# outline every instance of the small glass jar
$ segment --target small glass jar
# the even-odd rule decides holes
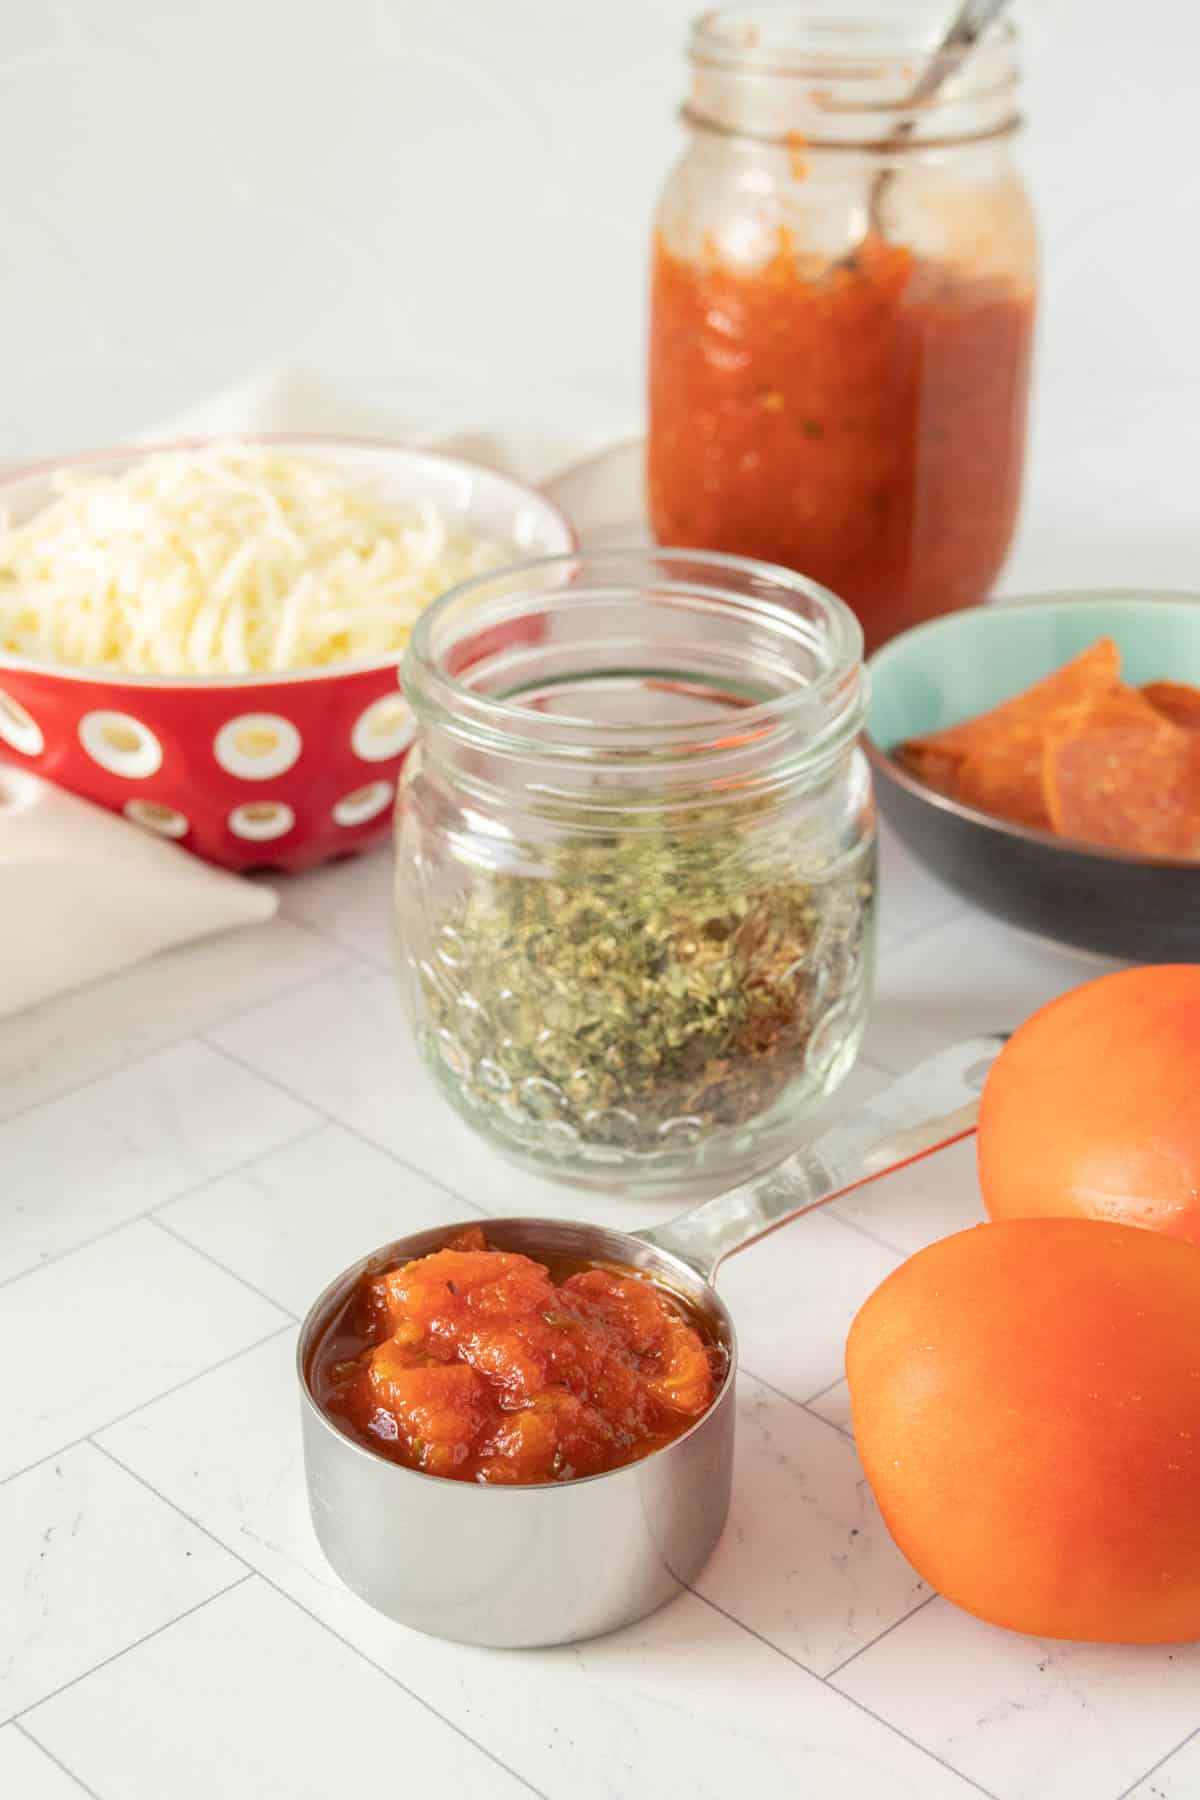
[[[552,558],[470,581],[421,615],[402,668],[418,731],[404,770],[398,808],[396,911],[404,988],[423,1054],[443,1092],[471,1125],[524,1166],[590,1187],[687,1187],[699,1176],[731,1180],[782,1156],[800,1121],[850,1070],[863,1032],[872,976],[875,833],[868,767],[856,743],[867,699],[860,627],[836,597],[789,571],[721,555],[633,550]]]
[[[1015,528],[1021,485],[1035,300],[1036,240],[1030,205],[1011,153],[1019,123],[1014,31],[999,26],[921,107],[902,105],[929,61],[929,47],[901,28],[815,22],[805,9],[775,4],[722,10],[699,20],[691,40],[690,144],[662,193],[654,246],[650,339],[648,489],[656,538],[761,557],[796,568],[834,589],[861,618],[868,651],[907,626],[984,599],[1001,569]]]

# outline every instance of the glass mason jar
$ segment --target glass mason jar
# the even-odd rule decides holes
[[[802,571],[840,594],[861,618],[868,650],[917,621],[983,600],[1003,565],[1019,510],[1035,300],[1036,242],[1030,204],[1010,152],[1019,126],[1014,31],[997,27],[927,103],[906,114],[901,103],[926,65],[928,50],[902,29],[813,22],[802,8],[766,4],[716,12],[699,21],[691,39],[690,145],[669,178],[659,207],[653,257],[649,376],[648,500],[656,538],[769,559]]]
[[[426,610],[414,630],[402,675],[418,724],[399,792],[396,912],[403,984],[422,1052],[444,1094],[474,1128],[525,1166],[591,1187],[688,1186],[699,1176],[731,1179],[781,1157],[798,1123],[850,1070],[863,1031],[872,975],[875,834],[869,773],[856,741],[868,698],[859,625],[835,596],[789,571],[721,555],[642,550],[553,557],[468,582]]]

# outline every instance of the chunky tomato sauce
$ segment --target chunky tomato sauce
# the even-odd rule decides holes
[[[682,259],[659,239],[654,258],[650,355],[649,502],[659,542],[745,554],[779,562],[824,583],[853,607],[864,626],[868,650],[912,623],[983,599],[1000,570],[1014,529],[1020,492],[1034,308],[1033,290],[1004,280],[961,273],[875,239],[865,242],[854,265],[807,275],[788,232],[781,231],[774,257],[757,270],[734,268],[712,253],[697,261]]]
[[[363,1279],[316,1349],[309,1377],[317,1402],[348,1434],[393,1460],[432,1475],[483,1483],[522,1484],[561,1481],[602,1473],[643,1457],[679,1436],[710,1407],[726,1367],[724,1350],[707,1342],[674,1298],[642,1277],[601,1266],[556,1271],[526,1256],[487,1249],[481,1229],[473,1228],[436,1253]]]

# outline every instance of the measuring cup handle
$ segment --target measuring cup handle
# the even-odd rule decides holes
[[[967,1136],[976,1128],[979,1093],[993,1061],[1005,1041],[1005,1033],[974,1038],[941,1051],[874,1097],[868,1104],[769,1171],[661,1225],[636,1234],[646,1242],[682,1259],[710,1282],[722,1260],[800,1215],[850,1190]]]

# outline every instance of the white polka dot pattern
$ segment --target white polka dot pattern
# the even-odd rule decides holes
[[[190,822],[183,813],[167,805],[140,799],[135,799],[127,802],[122,809],[124,816],[132,822],[158,835],[175,840],[185,838],[190,828]]]
[[[147,778],[158,772],[163,762],[162,746],[153,732],[144,724],[130,714],[113,711],[93,711],[84,715],[79,724],[78,735],[84,750],[94,762],[111,773],[127,779]]]
[[[368,762],[384,761],[398,755],[408,747],[415,734],[415,720],[410,708],[399,694],[387,694],[376,700],[363,711],[354,725],[351,736],[352,749],[359,758]]]
[[[19,753],[30,756],[40,755],[46,746],[42,731],[26,708],[0,688],[0,740]]]
[[[302,748],[301,734],[295,725],[280,715],[268,713],[244,714],[228,721],[217,733],[214,742],[214,754],[218,763],[228,773],[245,780],[265,780],[275,778],[289,770],[299,758]]]
[[[333,806],[332,815],[336,824],[343,827],[358,825],[376,817],[385,810],[391,801],[393,794],[392,784],[386,781],[377,781],[368,784],[345,796]]]
[[[233,809],[229,816],[228,825],[233,835],[247,841],[264,842],[281,838],[291,831],[295,823],[295,814],[292,808],[283,802],[264,801],[244,804]]]
[[[356,676],[349,695],[318,682],[272,683],[264,690],[218,683],[210,693],[190,682],[176,697],[168,684],[80,680],[59,696],[0,665],[0,765],[36,789],[39,770],[51,762],[54,782],[91,800],[147,833],[177,844],[202,859],[233,869],[269,864],[297,871],[354,852],[388,835],[397,792],[396,771],[415,732],[414,716],[395,684],[395,669]]]

